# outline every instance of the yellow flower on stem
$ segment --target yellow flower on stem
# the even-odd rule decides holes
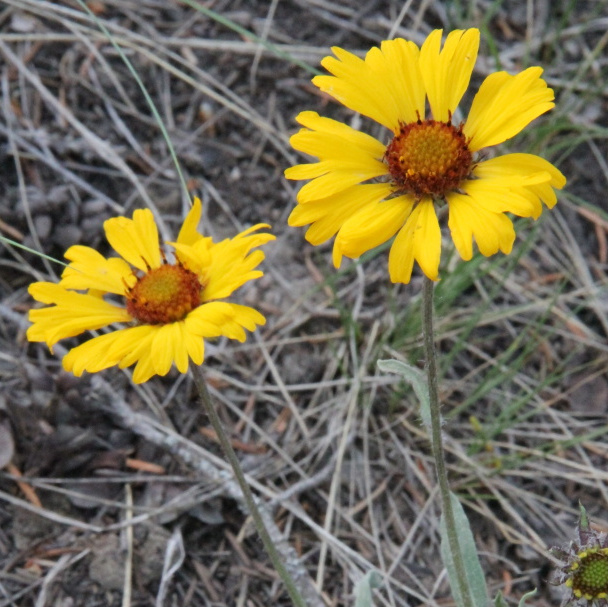
[[[318,162],[296,165],[284,171],[287,179],[310,180],[299,190],[296,207],[288,218],[291,226],[311,225],[305,236],[315,246],[335,236],[332,259],[338,268],[343,256],[355,258],[395,236],[389,255],[390,280],[405,283],[410,280],[415,260],[429,279],[438,280],[441,248],[441,234],[437,210],[446,204],[449,212],[448,224],[455,247],[464,260],[472,259],[474,238],[481,254],[510,253],[516,236],[512,222],[506,213],[537,219],[542,211],[542,201],[550,208],[556,203],[555,189],[561,189],[567,180],[555,166],[537,155],[517,153],[485,159],[478,152],[512,138],[537,117],[554,107],[552,91],[541,78],[542,68],[533,66],[516,75],[496,72],[486,77],[474,98],[466,121],[457,125],[451,121],[467,88],[479,49],[478,29],[451,31],[441,49],[442,30],[434,30],[419,49],[413,42],[400,39],[385,41],[370,50],[364,60],[340,48],[331,48],[336,57],[328,56],[321,63],[332,75],[315,76],[312,83],[347,107],[378,122],[391,131],[386,144],[341,122],[305,110],[295,118],[304,127],[289,140],[295,149],[318,158]]]
[[[608,539],[605,533],[599,531],[591,525],[587,512],[583,505],[579,503],[580,517],[576,530],[577,540],[570,543],[567,549],[553,547],[550,552],[562,562],[549,581],[555,585],[563,585],[570,589],[570,595],[563,600],[561,605],[592,605],[596,607],[606,607],[608,603]]]
[[[133,218],[118,217],[107,220],[104,225],[107,240],[120,257],[105,257],[92,248],[78,245],[70,247],[64,255],[70,262],[58,283],[38,282],[29,286],[32,298],[48,306],[30,311],[29,318],[32,323],[26,336],[32,342],[45,342],[51,349],[59,340],[113,325],[120,327],[73,348],[63,359],[63,368],[79,377],[85,371],[92,373],[114,366],[124,368],[136,364],[132,379],[137,383],[145,382],[154,375],[166,375],[173,363],[182,374],[188,370],[189,359],[197,366],[204,361],[204,338],[226,337],[243,342],[246,338],[245,329],[250,331],[265,323],[264,317],[254,308],[218,300],[226,298],[245,283],[264,274],[257,268],[265,254],[256,248],[274,239],[272,234],[257,231],[268,226],[264,223],[254,226],[234,237],[217,243],[197,232],[202,210],[200,199],[195,199],[175,242],[166,242],[175,249],[170,258],[160,247],[158,231],[152,213],[147,209],[134,211]]]

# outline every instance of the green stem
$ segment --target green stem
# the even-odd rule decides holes
[[[208,416],[214,429],[220,444],[231,466],[243,494],[244,500],[267,552],[277,572],[283,581],[295,607],[308,607],[297,588],[274,544],[270,536],[245,477],[236,454],[224,430],[221,422],[210,397],[202,369],[198,366],[192,364],[191,368],[196,386]]]
[[[473,601],[460,548],[454,513],[452,507],[447,471],[442,441],[441,419],[440,406],[438,394],[438,379],[433,320],[433,296],[434,282],[425,277],[423,288],[423,326],[424,346],[430,406],[431,426],[431,444],[438,480],[444,518],[450,551],[452,555],[459,591],[464,607],[473,607]]]

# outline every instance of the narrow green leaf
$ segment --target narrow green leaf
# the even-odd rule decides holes
[[[455,519],[455,524],[458,536],[458,541],[473,601],[474,607],[487,607],[489,603],[485,577],[479,560],[473,535],[468,520],[460,502],[454,494],[450,492],[450,498]],[[450,549],[444,517],[442,514],[440,524],[441,546],[442,559],[447,570],[453,597],[458,607],[463,606],[463,601],[459,591],[452,553]]]
[[[494,606],[497,607],[509,607],[508,603],[507,602],[500,591],[499,590],[494,600]]]
[[[509,607],[508,603],[504,598],[501,592],[499,591],[496,596],[494,600],[494,607]],[[518,604],[518,607],[525,607],[526,599],[533,597],[537,593],[537,589],[533,589],[522,596]]]
[[[537,589],[536,588],[532,590],[523,595],[520,600],[519,603],[518,607],[525,607],[525,604],[527,599],[532,597],[537,593]]]
[[[586,531],[590,530],[589,529],[589,520],[587,512],[585,508],[581,502],[579,501],[580,516],[580,520],[579,525],[581,530]]]
[[[381,584],[381,576],[376,571],[371,570],[357,583],[354,590],[355,598],[355,607],[373,607],[372,596],[372,590],[379,587]]]
[[[391,359],[379,360],[377,363],[379,369],[384,372],[399,374],[411,385],[420,403],[420,412],[422,421],[428,432],[430,432],[431,424],[430,406],[427,380],[425,375],[420,369],[399,361]]]
[[[53,257],[31,248],[11,239],[4,236],[0,234],[0,242],[5,242],[13,246],[27,251],[40,257],[44,258],[48,260],[66,267],[69,265]]]

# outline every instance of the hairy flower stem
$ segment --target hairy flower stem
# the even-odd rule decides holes
[[[442,509],[450,551],[452,555],[459,593],[462,598],[462,607],[473,607],[472,593],[467,579],[465,567],[460,549],[454,514],[452,507],[447,471],[442,441],[441,419],[440,406],[438,394],[438,379],[433,319],[434,308],[433,301],[433,295],[434,283],[425,276],[423,288],[423,301],[422,305],[424,346],[430,406],[431,428],[431,446],[437,474],[442,505]]]
[[[230,464],[243,494],[244,500],[269,557],[273,564],[275,569],[283,581],[294,606],[299,607],[308,607],[297,588],[274,544],[265,525],[252,493],[246,480],[237,456],[224,430],[221,422],[210,397],[202,369],[192,364],[191,369],[198,392],[224,453]]]

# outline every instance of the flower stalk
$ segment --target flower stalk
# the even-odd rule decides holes
[[[438,378],[433,319],[434,310],[433,297],[434,282],[424,276],[422,309],[423,321],[423,336],[430,409],[431,429],[431,446],[437,474],[447,538],[452,556],[459,591],[463,607],[474,607],[471,589],[468,581],[460,547],[454,513],[450,496],[450,491],[442,439],[440,406],[438,392]]]
[[[281,578],[295,607],[308,607],[298,590],[294,581],[287,570],[270,536],[239,462],[238,458],[224,429],[211,399],[201,367],[196,365],[191,365],[192,373],[199,395],[216,434],[221,447],[232,468],[243,495],[244,500],[269,557],[275,569]]]

